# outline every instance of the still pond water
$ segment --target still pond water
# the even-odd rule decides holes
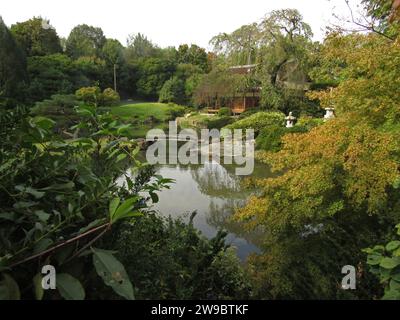
[[[257,233],[247,233],[242,226],[229,220],[236,208],[244,205],[248,197],[257,191],[244,189],[241,183],[243,177],[235,176],[235,167],[222,165],[215,162],[208,162],[203,165],[159,165],[156,172],[166,178],[171,178],[175,180],[170,189],[166,189],[159,193],[159,202],[153,208],[163,216],[182,217],[188,222],[191,213],[196,210],[197,214],[194,220],[194,226],[202,232],[206,237],[211,238],[215,236],[218,229],[224,229],[229,232],[226,242],[236,248],[238,257],[243,260],[251,253],[260,252],[257,246]],[[255,168],[252,177],[263,178],[271,176],[270,167],[260,163],[255,163]]]

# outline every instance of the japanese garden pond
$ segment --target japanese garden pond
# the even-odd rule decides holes
[[[241,181],[245,178],[235,175],[235,167],[223,165],[216,162],[206,162],[205,164],[197,165],[160,165],[156,166],[157,173],[166,178],[174,179],[175,183],[171,184],[170,188],[159,192],[159,202],[152,207],[163,216],[170,216],[174,218],[182,217],[188,222],[191,214],[196,209],[197,213],[192,224],[208,238],[214,237],[219,229],[224,229],[228,232],[227,243],[236,248],[238,257],[243,260],[250,254],[260,252],[257,245],[258,239],[257,232],[250,233],[245,231],[242,225],[229,219],[237,208],[243,206],[250,195],[257,191],[243,188]],[[267,165],[256,162],[252,178],[265,178],[272,175]]]

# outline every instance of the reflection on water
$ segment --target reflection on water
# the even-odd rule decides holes
[[[171,189],[163,191],[159,193],[159,202],[153,207],[163,215],[175,217],[182,217],[183,214],[188,220],[191,212],[197,210],[198,214],[194,220],[194,224],[205,236],[210,238],[216,235],[218,229],[222,228],[230,232],[227,238],[227,242],[237,248],[237,254],[241,259],[245,259],[250,253],[259,252],[257,245],[257,237],[255,233],[249,234],[244,231],[240,224],[230,221],[229,218],[237,207],[243,206],[247,198],[252,192],[241,187],[241,177],[235,175],[235,167],[231,166],[223,166],[214,162],[209,162],[203,165],[161,165],[156,169],[163,177],[175,179],[177,182],[171,185]],[[256,163],[253,177],[266,177],[270,176],[269,168],[265,165]]]

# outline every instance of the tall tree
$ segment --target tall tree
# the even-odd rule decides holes
[[[256,59],[257,49],[259,47],[260,33],[259,27],[257,23],[252,23],[254,24],[245,25],[231,33],[222,33],[212,38],[210,42],[214,47],[214,51],[224,54],[227,57],[231,64],[241,64],[239,65],[254,63]]]
[[[117,40],[113,39],[107,39],[105,44],[102,49],[102,54],[106,62],[107,72],[108,74],[112,73],[112,79],[114,90],[117,91],[117,68],[122,69],[124,62],[124,57],[123,52],[124,48],[121,43]]]
[[[154,45],[144,34],[139,33],[137,34],[132,34],[128,36],[127,43],[127,49],[126,51],[128,60],[136,59],[140,58],[153,57],[156,55],[159,50],[156,45]]]
[[[208,56],[205,50],[196,45],[191,45],[190,47],[186,44],[182,45],[180,45],[178,49],[178,63],[187,64],[191,64],[200,67],[206,73],[209,69]]]
[[[11,100],[21,100],[23,97],[23,88],[27,80],[26,63],[25,55],[18,46],[11,33],[4,23],[0,16],[0,105],[3,104],[8,105]]]
[[[66,51],[68,55],[74,59],[84,56],[94,56],[101,57],[101,51],[103,47],[106,42],[106,38],[101,28],[85,25],[87,24],[83,24],[77,26],[73,28],[66,42]]]
[[[18,43],[25,52],[27,56],[40,56],[58,53],[62,52],[61,43],[56,31],[49,23],[50,22],[39,17],[35,17],[22,23],[17,23],[11,27],[11,31]]]

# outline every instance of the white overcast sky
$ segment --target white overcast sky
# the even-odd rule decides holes
[[[155,43],[162,47],[171,46],[177,46],[183,43],[194,43],[209,49],[208,42],[213,36],[221,32],[230,32],[245,24],[258,21],[268,12],[275,9],[290,8],[297,8],[303,16],[305,21],[310,24],[313,30],[315,40],[322,40],[324,36],[324,31],[332,17],[332,10],[340,14],[348,14],[344,0],[144,0],[138,1],[128,0],[5,0],[0,0],[0,14],[8,27],[17,22],[24,21],[34,16],[40,16],[49,20],[60,36],[66,37],[74,26],[84,23],[102,28],[106,36],[120,40],[125,46],[127,34],[140,32],[144,34]],[[356,4],[360,0],[352,0]]]

